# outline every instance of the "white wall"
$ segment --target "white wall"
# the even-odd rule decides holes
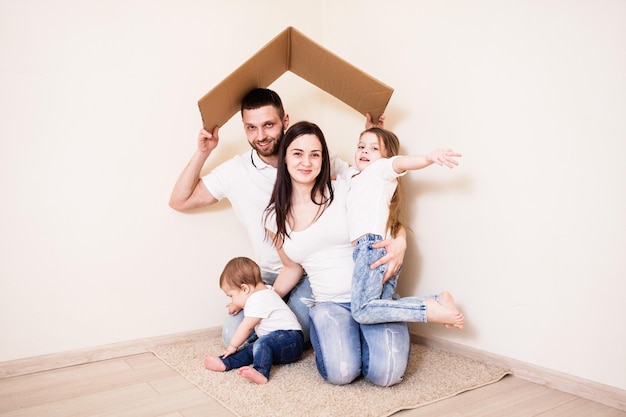
[[[401,287],[403,295],[451,290],[467,317],[467,327],[462,333],[431,325],[413,325],[414,330],[626,390],[626,308],[621,299],[626,292],[626,171],[622,158],[626,151],[626,4],[622,1],[387,1],[314,1],[296,5],[290,1],[82,1],[0,0],[0,189],[2,193],[0,224],[0,361],[64,351],[221,325],[226,300],[217,287],[217,277],[228,258],[252,254],[247,239],[226,203],[191,214],[176,213],[166,205],[172,185],[193,152],[200,121],[196,100],[287,26],[292,26],[396,89],[387,111],[389,127],[397,132],[407,153],[422,153],[446,145],[463,152],[462,166],[452,171],[435,167],[407,176],[407,215],[412,231]],[[293,120],[309,119],[320,123],[336,152],[348,159],[364,120],[360,115],[289,73],[272,86],[280,93]],[[221,129],[222,144],[207,164],[208,168],[247,148],[237,116]]]

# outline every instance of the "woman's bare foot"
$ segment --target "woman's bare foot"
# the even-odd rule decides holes
[[[457,308],[451,294],[447,292],[443,292],[439,294],[439,302],[433,299],[426,299],[427,322],[443,323],[447,328],[456,327],[460,330],[463,328],[464,322],[464,316]]]
[[[204,364],[205,368],[210,370],[219,372],[223,372],[227,369],[225,365],[219,357],[213,356],[208,354],[206,355]]]
[[[248,366],[245,366],[238,369],[237,373],[247,379],[257,384],[265,384],[269,381],[267,378],[252,367]]]

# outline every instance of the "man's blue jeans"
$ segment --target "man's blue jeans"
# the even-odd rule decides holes
[[[269,379],[270,371],[272,364],[286,364],[295,362],[301,357],[304,347],[304,341],[302,331],[298,330],[277,330],[259,338],[254,343],[245,345],[236,352],[224,358],[220,356],[220,358],[226,367],[226,371],[238,368],[252,364],[254,369]]]
[[[305,302],[313,298],[309,280],[305,274],[302,279],[287,296],[287,304],[295,315],[302,328],[305,343],[309,341],[309,307]],[[228,315],[224,323],[222,331],[222,338],[224,346],[228,345],[238,326],[243,321],[244,315],[243,309],[235,316]],[[273,285],[278,275],[274,273],[262,272],[262,281],[267,285]],[[256,336],[253,332],[248,341],[251,342],[255,340]]]
[[[382,281],[387,269],[386,263],[373,270],[369,266],[386,254],[386,250],[382,248],[374,249],[372,245],[382,240],[381,235],[368,234],[358,240],[353,253],[353,257],[355,265],[353,273],[351,303],[352,315],[356,321],[362,324],[374,324],[392,322],[427,322],[425,299],[432,298],[438,301],[438,295],[432,295],[425,297],[403,297],[399,298],[395,295],[399,272],[383,284]]]
[[[358,324],[352,317],[349,303],[321,302],[310,308],[311,328],[311,342],[314,348],[317,368],[321,376],[330,383],[339,385],[348,384],[362,374],[371,383],[381,386],[390,386],[401,382],[408,363],[410,351],[410,340],[407,323],[387,323],[371,325]]]

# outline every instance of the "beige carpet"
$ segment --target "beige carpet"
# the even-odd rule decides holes
[[[192,341],[161,346],[154,349],[154,353],[165,362],[240,417],[311,416],[341,417],[366,416],[375,417],[388,416],[400,410],[415,408],[500,380],[509,371],[452,353],[413,344],[408,368],[402,383],[388,388],[374,386],[361,378],[347,386],[336,386],[325,382],[316,371],[312,349],[307,350],[299,362],[288,365],[276,365],[272,367],[269,383],[265,385],[256,385],[237,375],[235,371],[219,373],[204,369],[203,362],[206,353],[218,354],[222,352],[221,338],[211,336]]]

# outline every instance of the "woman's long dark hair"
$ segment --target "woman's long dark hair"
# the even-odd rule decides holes
[[[293,125],[286,131],[279,148],[277,171],[277,176],[271,198],[264,214],[264,222],[267,222],[269,215],[274,211],[276,222],[276,232],[273,243],[280,248],[285,237],[289,237],[287,230],[287,223],[292,207],[292,180],[287,168],[285,160],[287,149],[294,140],[303,135],[308,134],[314,135],[319,139],[322,149],[322,166],[311,191],[311,199],[315,204],[319,205],[322,210],[334,200],[334,193],[332,188],[329,150],[324,136],[320,128],[314,123],[303,121]],[[322,197],[320,202],[318,196]]]

